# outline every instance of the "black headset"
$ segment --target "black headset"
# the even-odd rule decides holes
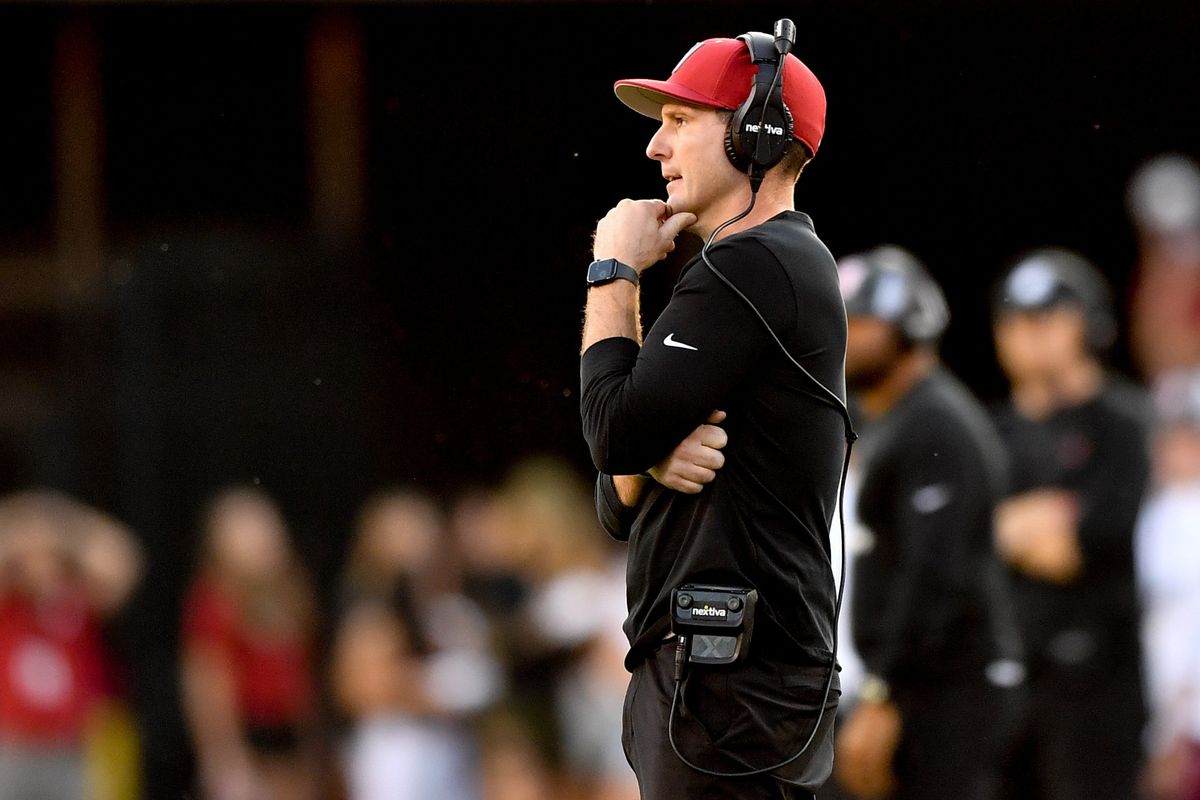
[[[766,171],[780,162],[790,147],[794,132],[794,119],[783,98],[783,74],[787,56],[794,46],[796,33],[794,23],[786,18],[775,23],[773,36],[759,32],[750,32],[737,37],[748,49],[752,63],[759,66],[747,97],[734,112],[726,130],[725,149],[731,163],[750,177],[753,190],[757,190]]]

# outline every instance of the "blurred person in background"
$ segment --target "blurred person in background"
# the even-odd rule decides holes
[[[487,641],[503,673],[502,693],[480,719],[480,787],[484,800],[556,800],[560,786],[555,725],[551,705],[553,683],[531,666],[540,659],[540,647],[526,654],[530,626],[527,610],[535,589],[536,529],[515,524],[512,506],[502,488],[475,487],[455,498],[450,519],[453,540],[461,559],[463,591],[487,618]]]
[[[476,487],[464,492],[455,499],[450,516],[450,528],[453,545],[459,559],[462,591],[483,610],[494,629],[493,636],[497,647],[504,647],[503,629],[517,624],[518,612],[528,600],[531,589],[526,574],[532,551],[529,532],[517,530],[510,524],[506,506],[497,489]]]
[[[854,641],[853,628],[855,580],[854,569],[857,557],[866,552],[873,545],[873,536],[865,527],[857,514],[858,500],[861,483],[861,461],[856,450],[848,471],[844,496],[846,529],[844,539],[839,535],[831,536],[832,563],[835,575],[845,575],[842,603],[838,624],[838,651],[839,679],[843,690],[836,720],[836,731],[844,726],[855,706],[866,671]],[[826,782],[817,793],[817,800],[845,800],[851,797],[834,779]],[[870,423],[865,424],[852,394],[849,405],[859,433],[867,433]],[[848,559],[843,569],[842,558]]]
[[[1151,159],[1135,172],[1128,187],[1127,206],[1138,236],[1139,253],[1132,307],[1133,350],[1138,364],[1153,389],[1161,422],[1155,445],[1156,492],[1145,507],[1138,532],[1138,564],[1146,614],[1143,624],[1147,680],[1152,716],[1147,738],[1149,757],[1144,784],[1147,795],[1155,800],[1200,797],[1200,763],[1195,744],[1200,738],[1200,687],[1200,659],[1196,654],[1200,608],[1196,604],[1196,532],[1200,527],[1196,511],[1197,451],[1196,447],[1195,376],[1200,368],[1200,167],[1191,157],[1170,152]]]
[[[606,538],[596,521],[587,484],[568,465],[556,458],[533,457],[515,465],[502,493],[511,527],[530,537],[530,557],[526,574],[530,589],[526,615],[527,633],[521,648],[536,657],[516,662],[515,686],[529,709],[545,684],[554,686],[552,704],[537,712],[556,743],[548,754],[560,770],[559,797],[583,800],[626,800],[638,797],[637,784],[620,741],[620,711],[630,678],[624,667],[625,645],[619,629],[625,617],[625,554]]]
[[[435,797],[446,800],[472,800],[479,797],[476,746],[467,724],[471,716],[493,700],[499,684],[496,665],[488,650],[488,626],[481,611],[458,593],[454,560],[440,510],[429,496],[413,488],[382,491],[365,502],[341,588],[342,599],[333,657],[332,682],[336,705],[351,726],[345,743],[344,770],[352,800],[418,800]]]
[[[513,699],[544,738],[546,756],[558,772],[556,797],[583,800],[626,800],[639,797],[635,777],[625,759],[621,741],[621,710],[629,676],[623,665],[625,647],[619,631],[625,615],[623,555],[599,531],[587,486],[569,466],[557,459],[535,456],[515,466],[502,491],[507,523],[515,536],[527,537],[530,550],[524,573],[530,591],[522,615],[524,633],[517,639],[522,657],[511,660]],[[555,687],[548,698],[545,687]]]
[[[839,279],[848,314],[847,380],[867,425],[858,451],[860,482],[856,513],[868,535],[854,562],[853,636],[866,670],[855,705],[838,735],[835,771],[841,785],[860,798],[992,800],[1000,788],[1002,755],[1011,729],[1004,717],[1020,679],[1019,649],[1007,587],[992,548],[993,512],[1007,478],[1003,448],[987,413],[966,388],[940,366],[936,346],[950,319],[943,293],[918,260],[902,247],[885,246],[839,260]]]
[[[1107,372],[1100,359],[1117,335],[1110,291],[1099,271],[1080,255],[1063,249],[1043,249],[1021,256],[1003,278],[993,299],[995,350],[1012,387],[1009,401],[997,414],[997,424],[1011,456],[1010,495],[997,509],[996,547],[1011,569],[1029,671],[1030,703],[1009,775],[1009,796],[1023,800],[1127,800],[1135,795],[1144,717],[1138,630],[1139,611],[1133,565],[1133,531],[1149,475],[1148,436],[1149,405],[1140,389]]]
[[[1144,375],[1151,381],[1167,370],[1200,367],[1200,169],[1194,160],[1180,154],[1164,154],[1150,160],[1135,172],[1128,187],[1127,205],[1137,233],[1139,252],[1133,294],[1131,324],[1132,350]]]
[[[627,680],[620,651],[614,651],[606,627],[623,619],[623,567],[597,528],[586,486],[569,465],[556,458],[535,455],[514,465],[499,489],[467,491],[455,501],[451,521],[465,592],[487,616],[489,641],[503,672],[503,691],[482,717],[482,790],[485,797],[536,797],[543,791],[556,800],[636,797],[636,785],[621,750],[619,709]]]
[[[118,672],[105,645],[103,623],[125,604],[141,575],[143,557],[130,531],[110,517],[54,491],[29,491],[0,500],[0,798],[7,800],[106,800],[128,797],[135,787],[115,785],[111,764],[86,765],[85,747],[102,700],[117,688]]]
[[[483,792],[481,800],[569,800],[560,791],[560,786],[544,752],[526,721],[510,713],[500,711],[485,718],[481,727],[482,761],[481,779]]]
[[[301,800],[313,796],[316,777],[312,725],[315,701],[312,667],[312,640],[316,623],[316,602],[306,574],[292,546],[283,517],[273,500],[256,488],[238,487],[222,491],[211,503],[204,518],[202,563],[186,599],[183,626],[182,687],[185,715],[196,750],[202,796],[211,800]]]
[[[589,800],[637,800],[640,796],[635,776],[626,760],[621,743],[621,708],[629,677],[623,662],[627,642],[619,630],[624,617],[623,588],[623,570],[615,569],[611,573],[617,582],[598,596],[592,610],[596,620],[605,620],[609,626],[595,631],[577,663],[567,670],[558,683],[555,702],[559,728],[563,737],[562,748],[568,789],[559,795],[562,799]]]
[[[408,612],[416,613],[416,597],[451,578],[435,568],[435,562],[450,557],[444,548],[444,525],[441,512],[431,497],[416,488],[384,489],[367,498],[360,510],[352,546],[339,586],[339,605],[350,606],[365,600],[382,600],[403,604]]]
[[[1154,394],[1158,425],[1154,448],[1155,489],[1143,507],[1136,538],[1137,567],[1144,608],[1142,628],[1149,704],[1151,713],[1147,742],[1150,755],[1143,784],[1147,800],[1200,800],[1200,370],[1178,370],[1159,377]]]

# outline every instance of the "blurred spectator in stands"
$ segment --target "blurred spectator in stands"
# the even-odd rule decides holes
[[[1157,381],[1154,398],[1160,424],[1155,443],[1155,491],[1144,506],[1137,533],[1137,564],[1144,605],[1143,638],[1151,716],[1148,740],[1150,758],[1143,785],[1150,800],[1200,800],[1200,370],[1167,372]]]
[[[496,491],[478,488],[462,494],[455,502],[450,519],[451,534],[461,561],[463,589],[487,614],[492,623],[500,627],[511,624],[528,599],[531,589],[526,573],[533,548],[531,532],[516,528],[510,523],[509,508]],[[497,645],[504,647],[503,637],[499,635]]]
[[[1178,154],[1166,154],[1152,159],[1136,171],[1129,184],[1127,205],[1138,234],[1139,258],[1133,295],[1131,334],[1134,354],[1145,376],[1152,381],[1165,370],[1200,366],[1200,169],[1193,160]]]
[[[345,745],[345,775],[352,800],[472,800],[479,796],[475,747],[466,721],[494,698],[498,683],[497,668],[488,651],[487,620],[473,604],[458,593],[452,548],[448,546],[440,512],[429,497],[413,489],[382,492],[365,503],[342,586],[343,607],[335,646],[332,681],[338,709],[351,725]]]
[[[311,722],[314,709],[311,642],[315,626],[315,601],[305,572],[294,552],[280,510],[266,494],[254,488],[233,488],[220,493],[210,505],[205,521],[203,562],[185,603],[182,681],[185,713],[196,749],[203,797],[213,800],[300,800],[312,796],[315,778]]]
[[[406,612],[415,611],[414,600],[424,591],[434,589],[433,583],[446,580],[447,576],[434,568],[435,560],[447,558],[441,513],[430,497],[415,489],[383,490],[368,499],[361,509],[351,553],[340,586],[340,600],[343,605],[353,605],[360,601],[373,600],[394,601],[397,593],[404,595],[398,600],[406,606]]]
[[[997,548],[1012,570],[1018,618],[1027,650],[1031,702],[1011,776],[1010,797],[1026,800],[1127,800],[1135,795],[1144,715],[1141,687],[1138,607],[1133,560],[1133,530],[1149,475],[1148,406],[1141,390],[1105,372],[1100,358],[1116,336],[1116,324],[1107,285],[1095,267],[1076,253],[1051,248],[1022,256],[1002,280],[993,308],[997,355],[1011,383],[1010,401],[998,416],[998,427],[1011,455],[1011,494],[997,509]]]
[[[508,635],[512,689],[508,702],[523,718],[558,777],[555,797],[594,800],[638,797],[636,780],[626,761],[621,742],[621,710],[629,676],[622,663],[627,647],[620,628],[626,614],[623,553],[599,530],[589,488],[575,472],[559,460],[538,456],[516,465],[502,489],[503,521],[509,540],[520,545],[522,555],[518,563],[527,596]]]
[[[140,551],[129,531],[112,519],[57,492],[31,491],[0,500],[0,798],[7,800],[83,800],[111,787],[104,763],[89,775],[85,759],[85,736],[100,700],[112,692],[116,675],[103,642],[102,621],[125,604],[143,569]]]
[[[537,743],[526,721],[501,710],[485,719],[481,730],[483,763],[482,768],[483,800],[579,800],[565,793],[557,786],[543,748]]]
[[[624,561],[613,559],[606,573],[596,572],[597,584],[592,587],[579,586],[580,594],[550,602],[561,607],[551,612],[591,618],[596,627],[588,636],[577,661],[566,668],[557,685],[555,701],[558,728],[562,736],[562,751],[566,791],[561,795],[587,800],[637,800],[639,794],[636,778],[626,760],[620,738],[624,697],[630,677],[623,664],[628,644],[621,627],[625,617]]]

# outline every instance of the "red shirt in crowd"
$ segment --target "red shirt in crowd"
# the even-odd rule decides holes
[[[201,578],[192,588],[185,606],[184,631],[186,645],[212,648],[224,654],[232,671],[239,710],[248,724],[264,726],[286,726],[302,722],[312,706],[311,657],[307,643],[295,636],[265,633],[252,630],[242,618],[233,599],[214,582]]]
[[[80,592],[69,591],[51,600],[38,601],[19,593],[0,594],[0,739],[25,745],[79,744],[91,705],[105,693],[106,657],[99,621]]]

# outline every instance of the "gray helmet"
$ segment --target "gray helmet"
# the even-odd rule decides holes
[[[1083,312],[1086,322],[1086,337],[1089,348],[1095,352],[1103,352],[1115,342],[1117,330],[1111,291],[1105,278],[1091,262],[1078,253],[1060,248],[1043,248],[1020,256],[1006,273],[994,295],[993,314],[997,317],[1007,311],[1037,311],[1064,305],[1076,307]]]
[[[949,314],[944,295],[921,262],[909,251],[894,245],[883,245],[863,253],[846,256],[838,261],[839,281],[848,316],[869,316],[893,324],[908,341],[915,343],[932,343],[938,340],[948,325]]]

